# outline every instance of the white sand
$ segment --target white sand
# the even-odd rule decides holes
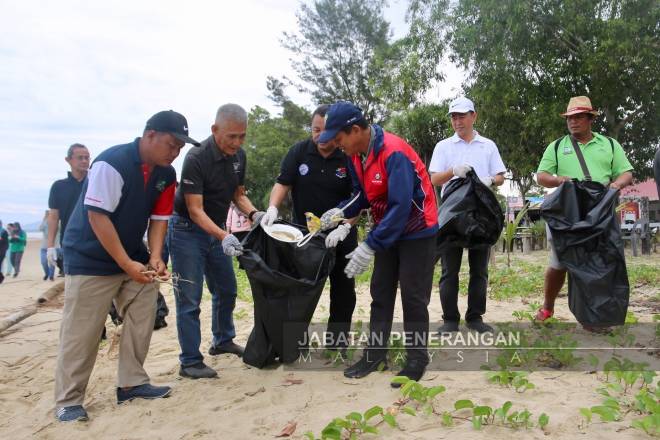
[[[221,373],[219,379],[192,381],[178,377],[178,343],[176,335],[174,303],[170,289],[164,289],[170,310],[167,328],[154,332],[146,367],[154,383],[174,385],[171,398],[154,401],[136,401],[120,406],[116,404],[114,384],[117,360],[108,353],[108,343],[102,345],[88,389],[85,405],[92,420],[86,423],[60,424],[53,417],[53,383],[61,308],[45,309],[0,335],[0,439],[38,438],[43,439],[160,439],[225,438],[229,439],[272,438],[291,420],[298,422],[293,438],[301,438],[308,429],[318,434],[333,417],[345,415],[352,411],[364,411],[374,405],[389,407],[399,398],[399,392],[389,387],[393,372],[375,373],[359,381],[344,379],[341,369],[331,372],[292,372],[282,367],[262,370],[248,367],[231,355],[206,358],[206,362]],[[640,439],[644,434],[629,427],[630,420],[608,424],[596,422],[582,430],[578,408],[600,404],[602,398],[594,391],[603,383],[594,375],[581,372],[535,372],[528,377],[537,387],[523,393],[488,383],[483,372],[447,372],[429,371],[421,382],[426,386],[443,384],[448,390],[438,398],[436,408],[448,410],[456,399],[469,399],[495,407],[510,399],[516,409],[527,408],[537,417],[543,411],[551,417],[545,433],[538,429],[515,431],[504,427],[490,426],[476,432],[469,422],[460,422],[452,428],[441,427],[438,416],[398,416],[399,428],[379,425],[380,435],[365,438],[420,439],[459,438],[508,439],[514,436],[521,438],[561,438]],[[17,279],[8,278],[0,287],[0,319],[33,300],[51,284],[43,281],[38,256],[38,241],[30,241],[23,260],[23,271]],[[510,320],[512,311],[528,308],[517,298],[509,302],[489,300],[486,318],[489,322]],[[252,304],[239,301],[236,309],[247,311],[237,322],[237,342],[244,344],[252,326]],[[206,297],[202,306],[202,350],[206,352],[210,339],[210,299]],[[360,292],[355,318],[368,322],[369,296],[365,286]],[[430,307],[431,321],[438,321],[442,315],[436,285]],[[325,291],[314,320],[322,323],[328,312],[328,295]],[[564,298],[559,300],[557,316],[573,320]],[[302,378],[303,384],[283,386],[286,377]],[[638,316],[648,320],[652,314],[648,309],[633,309]],[[656,254],[650,262],[660,268],[660,259]],[[394,318],[401,320],[401,310],[398,304]],[[460,309],[465,310],[465,298],[461,297]],[[108,330],[114,329],[109,321]]]

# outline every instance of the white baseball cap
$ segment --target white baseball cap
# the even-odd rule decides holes
[[[450,115],[453,113],[462,113],[475,112],[474,103],[469,99],[465,97],[459,97],[452,101],[449,106],[448,115]]]

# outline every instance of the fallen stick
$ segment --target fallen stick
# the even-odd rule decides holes
[[[64,281],[61,281],[44,292],[39,296],[35,304],[29,305],[18,311],[0,320],[0,334],[23,320],[37,313],[40,306],[44,305],[58,296],[64,291]]]

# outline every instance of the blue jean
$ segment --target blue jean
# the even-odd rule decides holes
[[[40,254],[41,264],[44,271],[44,275],[51,279],[53,279],[54,275],[55,267],[51,267],[48,265],[47,254],[47,249],[43,248],[40,250]]]
[[[232,258],[224,254],[220,240],[209,235],[189,219],[175,215],[169,221],[167,239],[172,266],[172,273],[187,281],[178,281],[175,291],[177,315],[177,331],[181,349],[180,362],[184,367],[204,361],[199,349],[201,341],[200,322],[199,318],[204,279],[212,297],[212,323],[213,345],[219,345],[232,341],[235,336],[233,317],[237,293],[237,285],[232,263]]]

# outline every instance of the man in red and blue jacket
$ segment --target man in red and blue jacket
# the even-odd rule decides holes
[[[398,375],[417,380],[421,378],[428,363],[427,338],[429,323],[428,305],[430,298],[435,257],[435,239],[438,228],[435,193],[425,166],[411,146],[398,137],[366,121],[360,108],[349,102],[341,101],[332,105],[327,114],[325,129],[319,139],[319,143],[335,142],[350,157],[349,170],[353,183],[354,195],[359,192],[358,200],[348,206],[349,199],[323,214],[321,218],[322,229],[329,229],[337,225],[343,206],[347,206],[342,216],[346,218],[356,217],[362,209],[370,208],[374,224],[366,239],[346,257],[350,259],[345,270],[348,277],[353,277],[367,270],[375,256],[370,288],[372,298],[370,324],[369,345],[362,359],[344,371],[346,377],[361,378],[382,366],[386,367],[387,343],[390,335],[398,283],[401,289],[407,354],[407,363]],[[341,234],[341,227],[328,235]]]

